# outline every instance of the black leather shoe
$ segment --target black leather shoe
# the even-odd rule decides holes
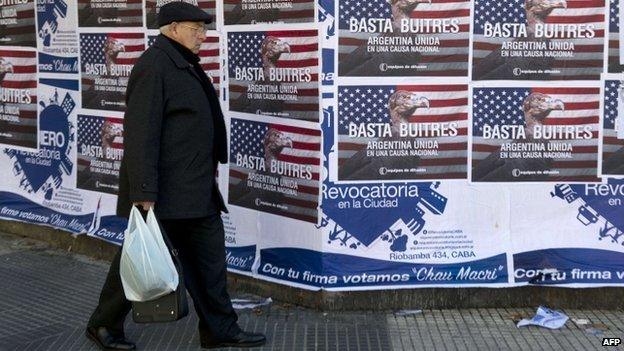
[[[86,336],[97,344],[100,349],[108,351],[111,350],[136,350],[136,345],[122,337],[117,337],[112,334],[109,330],[104,327],[100,327],[96,328],[92,327],[88,327],[86,330]]]
[[[211,349],[211,348],[232,347],[255,347],[264,345],[266,343],[266,339],[265,335],[258,333],[253,333],[242,331],[232,337],[227,339],[214,342],[207,340],[201,340],[201,347]]]

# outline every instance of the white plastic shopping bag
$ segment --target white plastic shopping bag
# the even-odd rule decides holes
[[[163,238],[157,221],[152,209],[148,211],[147,222],[144,221],[138,208],[133,206],[130,215],[121,254],[120,269],[121,280],[126,298],[131,301],[149,301],[173,292],[178,287],[179,279],[178,273]]]

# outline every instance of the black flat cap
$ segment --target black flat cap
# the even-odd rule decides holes
[[[158,27],[163,26],[175,22],[189,21],[196,22],[201,21],[205,23],[212,23],[212,17],[198,7],[189,3],[182,1],[175,1],[166,4],[160,8],[158,19]]]

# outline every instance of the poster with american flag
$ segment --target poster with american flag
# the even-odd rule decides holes
[[[5,0],[0,2],[0,46],[23,46],[36,47],[35,0]]]
[[[319,45],[318,30],[285,30],[242,32],[227,32],[227,54],[229,81],[229,110],[258,115],[269,115],[283,118],[319,122]]]
[[[229,204],[278,215],[317,224],[319,199],[319,175],[321,171],[321,130],[303,128],[281,124],[252,121],[233,118],[230,125],[231,137],[230,145],[229,196]]]
[[[601,176],[618,176],[620,177],[624,175],[624,88],[623,81],[624,77],[620,76],[610,76],[604,83],[604,96],[602,149],[601,154]]]
[[[143,0],[78,0],[78,18],[80,27],[143,27]]]
[[[592,182],[599,181],[597,169],[598,164],[600,87],[572,86],[568,83],[564,86],[550,86],[528,87],[509,86],[492,88],[474,86],[472,93],[472,182]]]
[[[212,16],[213,20],[212,23],[205,25],[210,29],[216,29],[216,23],[217,19],[216,12],[216,0],[145,0],[146,16],[146,25],[148,29],[158,29],[158,14],[161,7],[168,3],[176,1],[181,1],[189,3],[197,6],[207,13]]]
[[[340,0],[338,5],[339,17],[339,43],[338,72],[340,76],[467,76],[469,58],[470,14],[471,2],[467,0],[411,0],[407,1],[389,0],[374,0],[370,1],[354,0]]]
[[[225,25],[247,24],[270,23],[297,23],[314,22],[315,14],[315,0],[224,0],[224,21]]]
[[[207,75],[210,79],[218,95],[220,94],[221,80],[220,67],[221,69],[220,58],[220,35],[216,32],[209,32],[201,45],[199,54],[200,60],[200,64]],[[156,39],[157,35],[148,35],[148,47],[151,47]]]
[[[0,49],[0,144],[30,148],[37,148],[38,125],[37,114],[37,55],[36,51]]]
[[[475,0],[474,11],[472,80],[599,80],[604,66],[605,10],[605,0],[588,0],[584,1],[568,0],[515,0],[503,1]]]
[[[468,149],[468,86],[464,84],[451,85],[447,84],[428,84],[422,85],[377,86],[338,86],[338,180],[343,181],[415,180],[458,179],[467,179]]]
[[[77,162],[78,166],[77,173],[77,188],[111,194],[117,194],[119,186],[119,171],[123,154],[123,120],[118,118],[84,115],[78,115],[78,121]]]
[[[100,110],[125,111],[125,94],[129,77],[134,64],[145,49],[144,33],[80,33],[81,80],[82,108]]]

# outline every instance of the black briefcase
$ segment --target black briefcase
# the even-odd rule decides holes
[[[179,320],[188,315],[188,304],[181,262],[180,261],[177,250],[174,249],[163,228],[159,223],[164,240],[168,247],[173,261],[179,275],[179,284],[176,291],[151,301],[141,302],[132,302],[132,314],[134,322],[139,323],[149,323],[172,322]]]

